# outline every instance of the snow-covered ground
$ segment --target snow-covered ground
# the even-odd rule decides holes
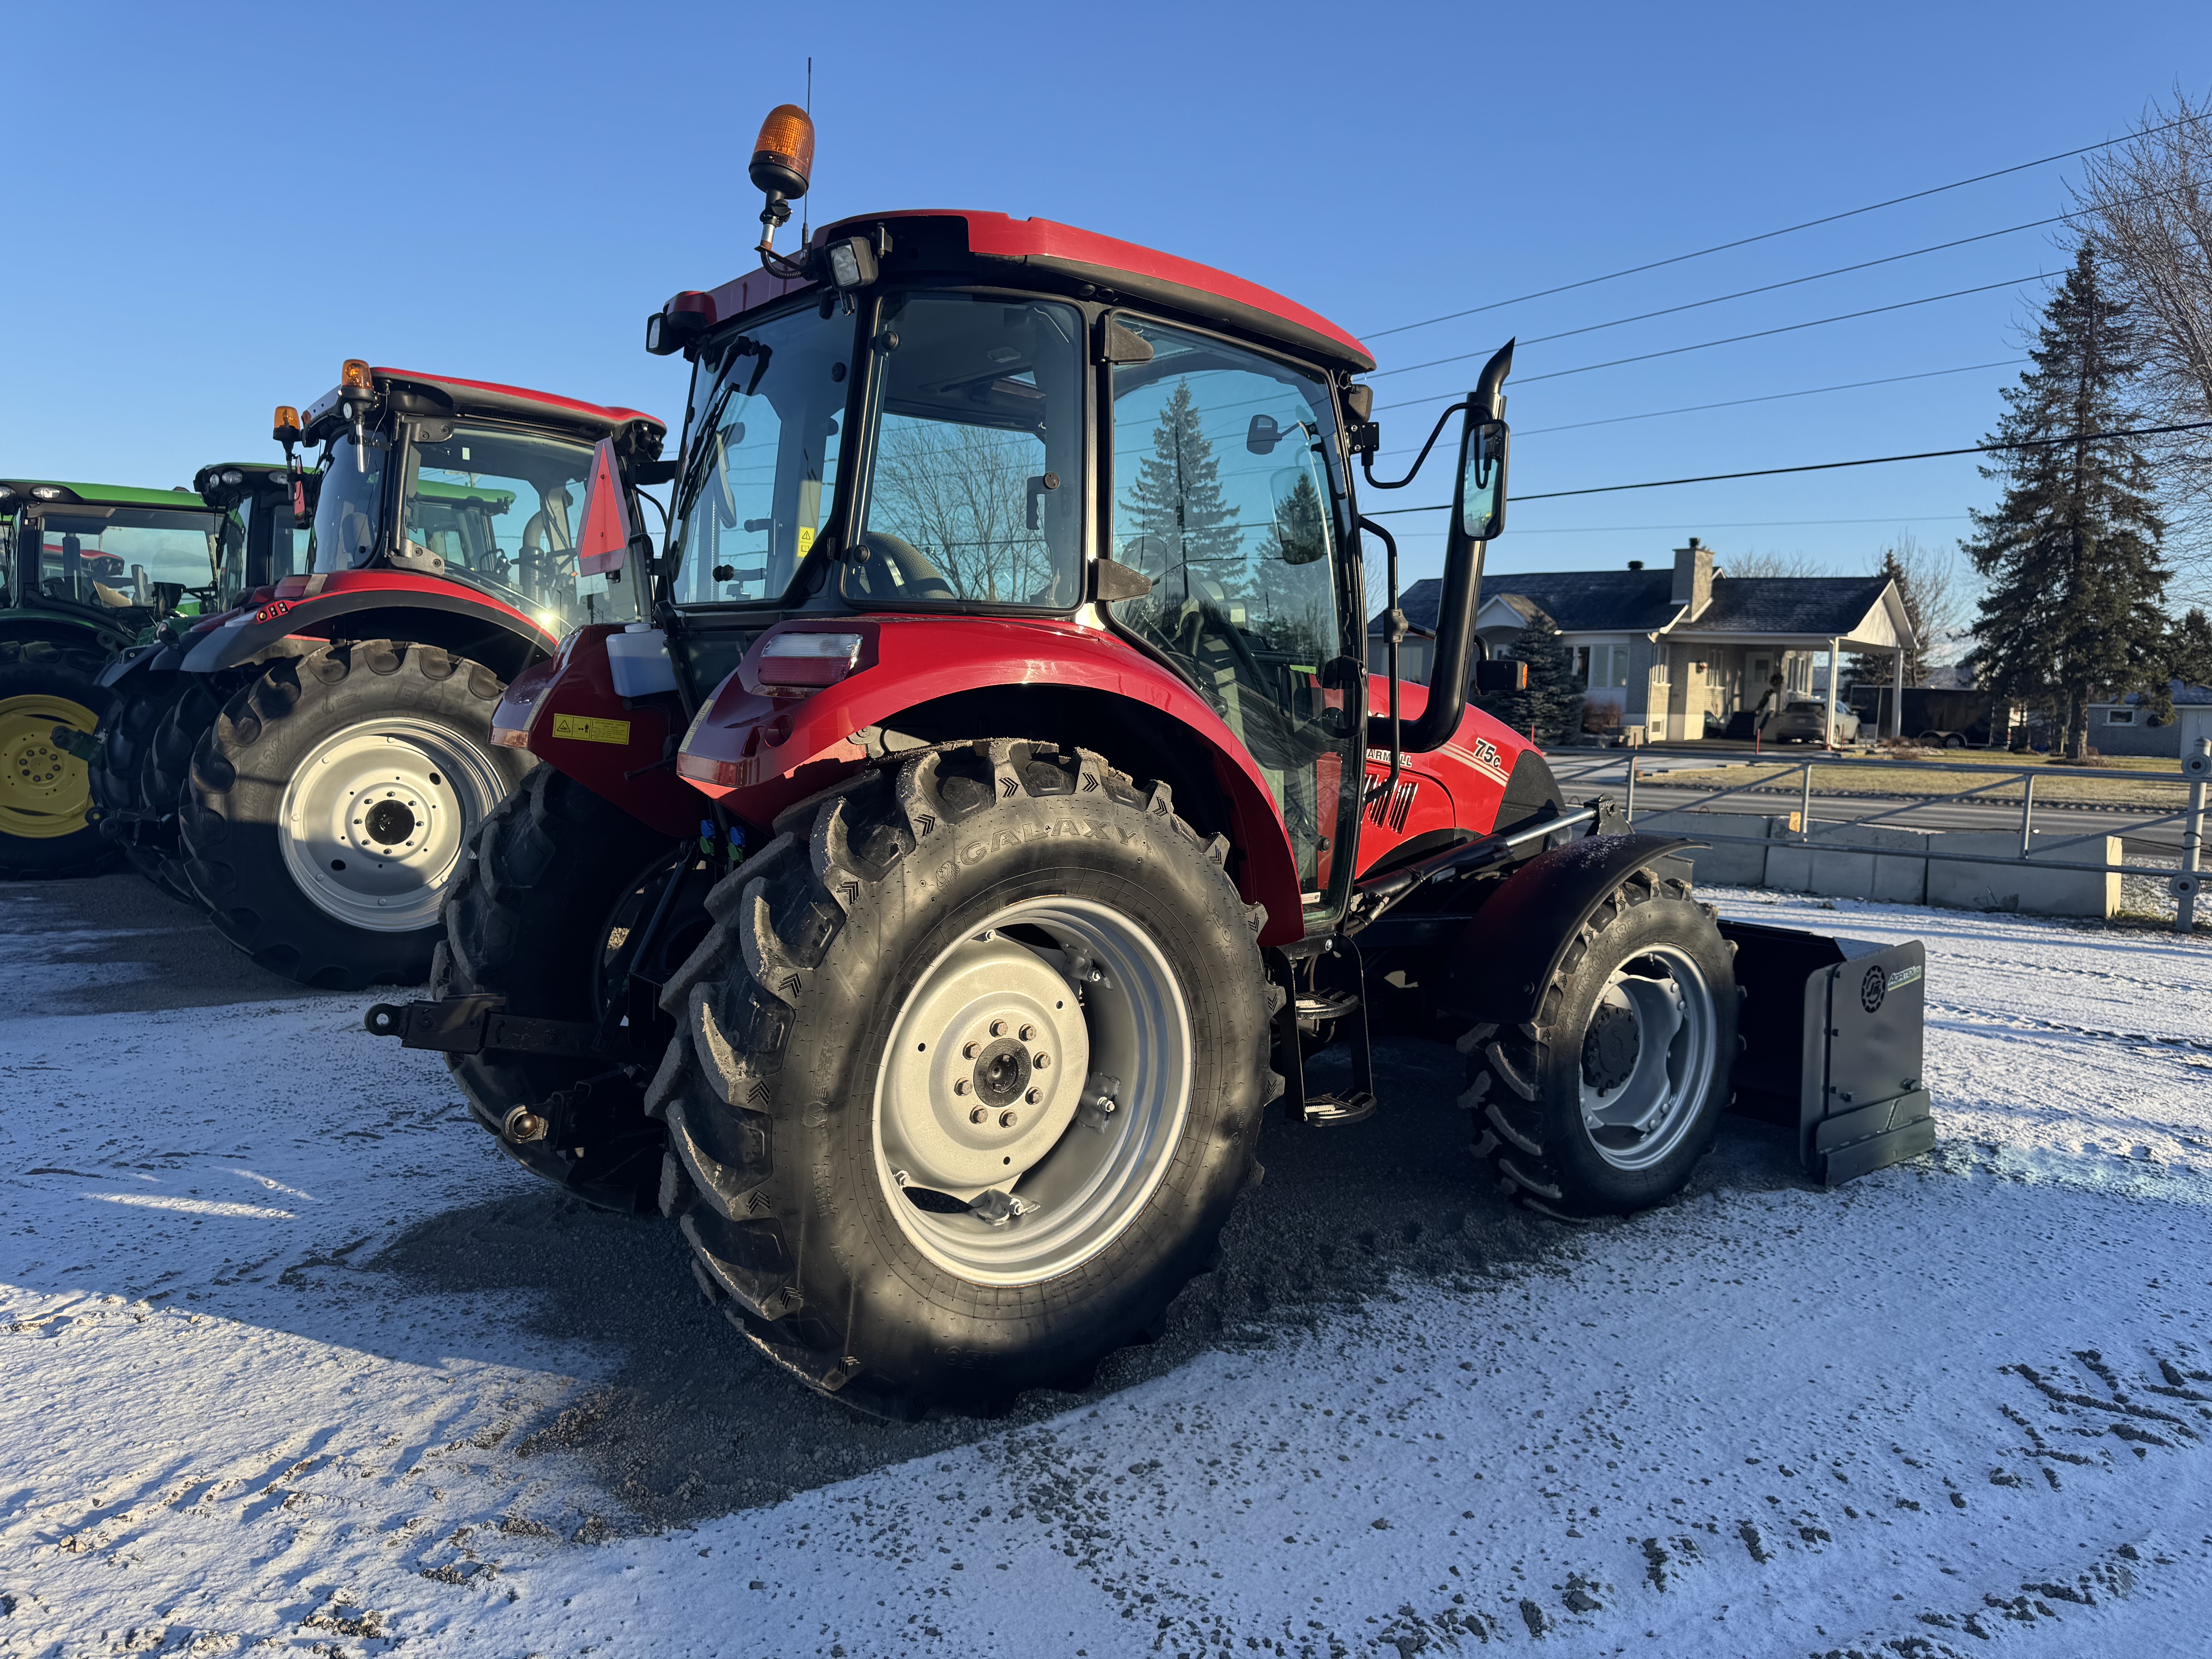
[[[1772,1132],[1734,1127],[1689,1195],[1657,1212],[1575,1232],[1521,1221],[1474,1176],[1448,1049],[1388,1044],[1386,1120],[1333,1138],[1271,1127],[1261,1190],[1181,1350],[1004,1420],[895,1430],[799,1401],[664,1278],[654,1224],[593,1218],[540,1192],[465,1121],[441,1064],[363,1034],[359,997],[266,995],[198,1007],[171,939],[172,998],[138,966],[182,913],[94,927],[4,889],[0,1036],[0,1654],[314,1650],[506,1654],[1412,1655],[1501,1646],[1559,1655],[2202,1654],[2212,1572],[2212,944],[2029,921],[1730,893],[1729,912],[1874,938],[1927,940],[1937,1153],[1831,1194],[1805,1188]]]

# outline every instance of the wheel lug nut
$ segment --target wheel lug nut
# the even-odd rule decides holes
[[[979,1053],[979,1045],[973,1041],[963,1045],[961,1052],[963,1058],[973,1060]]]
[[[969,1080],[963,1079],[955,1079],[953,1086],[956,1095],[963,1095],[968,1092],[969,1086]]]
[[[969,1115],[970,1123],[981,1125],[988,1121],[989,1115],[988,1109],[979,1105],[971,1109]]]
[[[1003,1036],[1006,1030],[1006,1023],[1003,1020],[994,1020],[988,1027],[990,1035],[994,1037]]]
[[[1036,1070],[1047,1069],[1050,1064],[1049,1054],[1040,1051],[1033,1057],[1033,1066]]]
[[[1012,1129],[1017,1126],[1018,1114],[1013,1110],[1008,1109],[1001,1112],[999,1118],[1000,1126],[1003,1128]]]
[[[1035,1026],[1024,1024],[1020,1029],[1018,1035],[1020,1041],[1026,1043],[1031,1041],[1035,1035]]]
[[[1027,1091],[1025,1098],[1027,1103],[1033,1105],[1040,1103],[1042,1097],[1042,1092],[1040,1089],[1031,1088]]]

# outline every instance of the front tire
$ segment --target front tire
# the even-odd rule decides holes
[[[1567,948],[1542,995],[1534,1020],[1521,1026],[1476,1025],[1458,1041],[1468,1060],[1468,1090],[1461,1102],[1477,1115],[1477,1154],[1491,1160],[1504,1190],[1525,1206],[1568,1220],[1629,1212],[1656,1204],[1680,1189],[1712,1141],[1730,1094],[1740,1000],[1733,972],[1733,947],[1722,939],[1711,914],[1691,899],[1688,882],[1644,869],[1632,872],[1605,899]]]
[[[811,1388],[883,1413],[909,1414],[933,1402],[988,1411],[1031,1386],[1083,1386],[1103,1356],[1156,1328],[1170,1297],[1209,1263],[1234,1199],[1249,1180],[1262,1107],[1281,1087],[1269,1066],[1269,995],[1249,914],[1224,872],[1225,839],[1201,844],[1159,784],[1142,792],[1092,754],[1000,740],[926,754],[779,820],[780,836],[711,896],[716,925],[664,1000],[683,1027],[646,1099],[667,1119],[672,1150],[663,1206],[680,1216],[703,1285],[762,1350]]]
[[[489,816],[444,906],[445,937],[432,971],[432,995],[501,994],[507,1014],[561,1021],[602,1021],[629,970],[645,970],[657,983],[696,946],[708,928],[695,846],[673,842],[564,774],[541,764]],[[602,1208],[627,1212],[653,1208],[658,1198],[665,1138],[663,1126],[642,1114],[643,1075],[598,1060],[489,1050],[447,1057],[473,1115],[515,1161]],[[639,963],[631,943],[659,910],[664,911],[651,962]],[[659,902],[670,878],[697,884],[688,907]],[[510,1121],[526,1126],[526,1134],[508,1133]]]
[[[489,720],[503,686],[492,670],[436,647],[381,640],[329,644],[301,657],[276,659],[232,700],[198,746],[182,804],[180,836],[188,878],[221,932],[263,966],[301,983],[331,990],[424,981],[443,931],[439,908],[479,826],[526,769],[524,757],[489,744]]]
[[[91,736],[112,703],[112,694],[96,684],[106,659],[99,651],[43,640],[0,641],[0,879],[49,878],[95,874],[113,865],[116,849],[86,817],[93,804],[88,763],[55,744],[51,733],[62,725]]]

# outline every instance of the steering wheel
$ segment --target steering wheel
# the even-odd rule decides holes
[[[1243,630],[1227,617],[1227,592],[1213,579],[1201,576],[1194,580],[1195,609],[1193,617],[1193,647],[1189,653],[1195,660],[1198,644],[1208,637],[1219,641],[1249,675],[1249,684],[1255,690],[1264,693],[1269,684],[1268,677],[1254,654]]]
[[[957,601],[959,596],[937,567],[907,541],[886,532],[866,532],[851,559],[848,580],[856,586],[861,597],[877,599],[920,599]]]

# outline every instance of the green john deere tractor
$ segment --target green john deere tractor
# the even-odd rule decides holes
[[[117,849],[88,819],[93,802],[88,761],[99,722],[113,702],[100,678],[109,659],[164,621],[214,601],[225,515],[192,491],[0,477],[0,879],[91,874],[113,861]]]

